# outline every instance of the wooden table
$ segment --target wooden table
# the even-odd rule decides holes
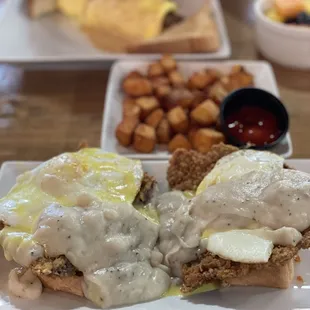
[[[61,152],[75,150],[81,140],[86,139],[91,146],[99,146],[106,85],[109,71],[28,71],[4,65],[0,65],[0,95],[4,95],[0,101],[0,162],[7,160],[45,160]],[[288,108],[291,119],[291,131],[294,147],[294,157],[310,158],[309,128],[310,124],[310,72],[299,72],[285,69],[275,65],[274,67],[282,98]],[[246,0],[222,0],[227,25],[232,44],[233,54],[232,59],[260,59],[255,47],[253,35],[253,21],[252,6],[254,1]],[[7,101],[4,96],[17,99]]]

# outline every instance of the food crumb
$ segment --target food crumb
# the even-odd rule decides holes
[[[301,276],[297,276],[296,280],[297,278],[297,282],[298,281],[303,283],[304,281],[302,277]]]
[[[294,261],[298,263],[302,262],[301,261],[301,259],[299,255],[297,255],[294,257]]]

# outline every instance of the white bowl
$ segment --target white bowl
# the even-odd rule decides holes
[[[270,20],[264,13],[268,9],[273,5],[273,0],[258,0],[255,4],[254,9],[256,20],[256,36],[258,48],[265,57],[284,66],[302,69],[310,69],[310,27],[304,26],[288,25]]]

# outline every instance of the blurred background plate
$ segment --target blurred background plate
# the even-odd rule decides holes
[[[137,70],[144,74],[148,66],[152,62],[140,61],[121,61],[114,64],[112,68],[107,90],[106,95],[103,123],[101,138],[101,147],[106,151],[120,154],[126,157],[151,160],[154,159],[168,160],[171,155],[168,151],[166,145],[157,145],[155,151],[149,154],[138,153],[131,147],[126,148],[119,144],[115,136],[115,129],[122,119],[122,104],[124,96],[120,86],[124,77],[132,71]],[[240,65],[244,67],[246,71],[253,75],[254,79],[254,86],[267,91],[278,97],[279,93],[272,67],[267,62],[261,61],[249,61],[195,62],[185,62],[178,62],[179,70],[186,79],[192,74],[204,68],[213,68],[218,70],[225,74],[229,73],[231,69],[234,65]],[[276,146],[269,150],[286,158],[292,156],[293,148],[289,132],[284,139]]]
[[[0,17],[0,40],[1,44],[0,55],[0,62],[23,64],[31,63],[42,64],[72,62],[86,63],[99,61],[111,63],[116,60],[123,59],[150,59],[159,58],[159,55],[153,54],[144,55],[138,54],[117,54],[105,53],[93,47],[88,39],[71,20],[59,14],[54,14],[35,20],[30,20],[25,13],[25,0],[6,0],[4,6],[3,11]],[[218,0],[209,0],[210,4],[213,11],[220,35],[221,41],[221,47],[217,52],[213,53],[189,54],[180,54],[175,57],[178,59],[217,59],[228,58],[231,53],[231,49],[224,20],[221,6]],[[207,0],[175,0],[179,5],[179,10],[182,15],[189,16],[196,12]]]

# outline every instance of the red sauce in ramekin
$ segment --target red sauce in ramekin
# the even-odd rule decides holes
[[[267,144],[271,143],[275,141],[280,137],[281,133],[277,119],[277,117],[271,112],[257,106],[244,106],[229,115],[226,120],[229,133],[241,142],[245,144],[249,143],[258,146],[263,146]]]

